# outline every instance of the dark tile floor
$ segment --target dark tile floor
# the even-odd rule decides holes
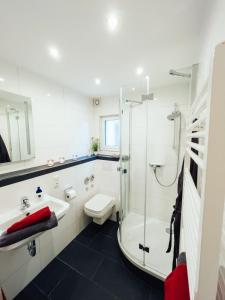
[[[113,299],[130,300],[159,300],[163,299],[163,283],[132,266],[122,254],[118,245],[116,236],[117,228],[117,223],[108,220],[102,227],[93,223],[89,224],[55,259],[16,297],[17,300],[54,299],[63,299],[67,300],[71,299],[82,300],[109,300]]]

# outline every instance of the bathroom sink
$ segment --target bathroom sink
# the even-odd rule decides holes
[[[21,209],[16,209],[8,213],[0,214],[0,235],[11,225],[25,217],[27,214],[31,214],[46,206],[47,206],[51,209],[50,210],[55,212],[58,221],[64,217],[69,208],[69,204],[66,202],[50,196],[48,195],[44,195],[42,200],[32,203],[31,201],[31,206],[23,211],[19,210]],[[2,247],[0,247],[0,251],[7,251],[19,248],[33,240],[37,237],[44,233],[44,231],[39,233],[38,233],[27,238],[23,240],[8,246]]]

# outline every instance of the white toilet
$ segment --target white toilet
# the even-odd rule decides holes
[[[93,218],[93,222],[97,223],[97,224],[101,225],[112,215],[115,203],[115,199],[113,197],[102,194],[96,194],[96,195],[86,202],[84,206],[84,211],[88,216]]]

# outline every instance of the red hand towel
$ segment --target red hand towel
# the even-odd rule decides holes
[[[187,267],[185,263],[176,267],[173,272],[169,274],[169,275],[166,279],[164,284],[165,296],[164,300],[190,300],[189,290],[188,281]]]
[[[50,218],[51,214],[49,207],[45,207],[28,216],[10,226],[6,231],[7,233],[11,233],[27,227],[31,225],[35,224],[39,222]]]

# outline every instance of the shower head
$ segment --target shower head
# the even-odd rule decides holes
[[[171,112],[173,113],[167,116],[167,118],[168,120],[173,121],[177,118],[181,116],[181,112],[179,111],[173,111],[175,112]]]
[[[187,78],[191,78],[191,74],[187,73],[189,74],[185,73],[179,72],[175,70],[172,70],[172,68],[169,72],[169,74],[173,76],[177,76]]]

